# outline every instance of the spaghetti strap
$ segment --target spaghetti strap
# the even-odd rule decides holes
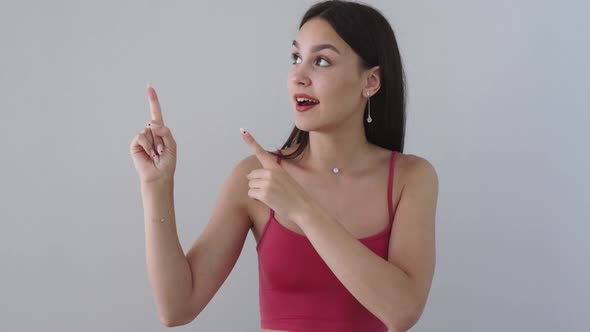
[[[392,199],[393,177],[396,153],[398,151],[392,151],[390,162],[389,176],[388,181],[388,205],[390,221],[392,224],[394,216],[394,215]]]
[[[282,154],[280,149],[278,149],[277,148],[276,153],[280,155],[281,156],[277,156],[276,159],[277,164],[280,164],[281,160],[281,158]],[[269,221],[270,223],[270,219],[274,218],[274,210],[272,209],[270,209],[270,217]]]

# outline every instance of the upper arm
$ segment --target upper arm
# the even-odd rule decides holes
[[[412,313],[413,319],[417,320],[424,309],[430,289],[433,277],[435,265],[435,219],[438,191],[438,176],[433,166],[425,159],[418,157],[412,157],[409,162],[406,179],[396,211],[390,239],[389,254],[389,261],[405,272],[410,279],[414,287],[416,303]]]
[[[255,157],[250,156],[243,159],[231,172],[218,195],[211,217],[203,232],[199,236],[186,255],[193,277],[191,294],[188,308],[191,320],[195,318],[204,308],[215,294],[229,275],[241,253],[246,238],[251,225],[247,207],[248,180],[246,176],[256,164]]]

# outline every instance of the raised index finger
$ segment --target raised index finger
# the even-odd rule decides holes
[[[161,125],[163,125],[164,124],[162,115],[159,101],[156,93],[154,88],[150,85],[148,83],[147,89],[148,95],[148,99],[150,104],[150,108],[152,120],[153,121]]]

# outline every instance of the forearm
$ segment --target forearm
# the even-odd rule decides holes
[[[192,287],[192,274],[188,263],[179,241],[176,227],[173,195],[174,191],[174,181],[164,183],[152,184],[141,184],[141,191],[144,209],[146,260],[149,281],[161,321],[167,325],[184,316],[183,312],[186,308]]]
[[[402,270],[376,254],[355,238],[325,211],[317,206],[313,206],[303,213],[297,222],[320,256],[340,281],[359,302],[388,326],[393,331],[400,331],[412,319],[411,314],[414,308],[414,292],[412,288],[411,280]]]

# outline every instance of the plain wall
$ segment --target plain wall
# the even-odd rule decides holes
[[[286,88],[286,76],[291,65],[290,52],[300,18],[313,1],[0,1],[0,195],[1,203],[0,260],[0,331],[165,331],[159,320],[146,272],[143,212],[138,179],[129,154],[130,140],[151,120],[145,88],[150,82],[159,94],[165,123],[171,128],[179,147],[175,184],[177,226],[182,246],[186,252],[208,222],[216,198],[231,169],[251,152],[240,136],[239,127],[247,128],[267,150],[280,148],[293,126],[293,111]],[[408,115],[405,153],[429,159],[438,172],[440,186],[436,225],[437,264],[432,287],[424,314],[412,331],[581,331],[590,329],[590,270],[588,259],[590,164],[588,102],[590,7],[588,1],[367,1],[382,11],[395,29],[407,75]],[[178,331],[259,331],[258,276],[255,242],[250,232],[241,256],[226,282],[198,318]]]

